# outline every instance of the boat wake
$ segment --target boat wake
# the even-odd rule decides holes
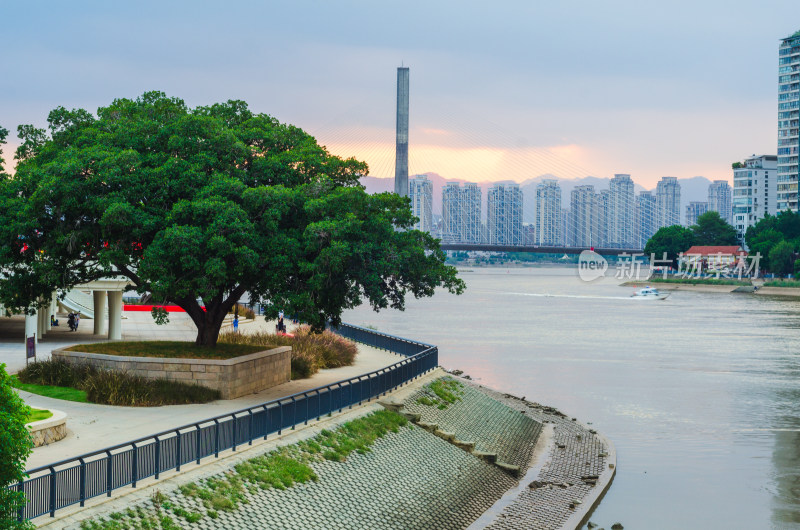
[[[508,292],[497,291],[498,294],[505,294],[517,296],[543,297],[564,298],[596,299],[625,300],[632,300],[636,298],[629,296],[603,296],[581,295],[558,294],[536,293],[530,293]]]

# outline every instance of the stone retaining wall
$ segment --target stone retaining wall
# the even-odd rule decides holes
[[[50,409],[53,415],[49,418],[27,424],[29,430],[34,443],[34,447],[38,447],[56,442],[67,436],[66,421],[67,416],[64,412]]]
[[[233,399],[267,389],[290,380],[291,370],[291,347],[284,346],[269,350],[223,360],[213,359],[197,359],[134,357],[68,351],[63,348],[53,350],[51,355],[53,359],[59,359],[68,362],[85,362],[100,369],[121,371],[150,379],[165,379],[200,385],[219,390],[223,399]]]

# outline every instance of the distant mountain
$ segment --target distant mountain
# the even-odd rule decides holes
[[[590,176],[577,179],[562,179],[550,174],[544,174],[519,183],[524,195],[523,222],[532,224],[535,220],[535,193],[536,187],[543,179],[557,179],[562,190],[562,207],[569,208],[571,191],[577,186],[584,185],[593,185],[597,191],[609,188],[610,178],[605,178]],[[693,201],[707,202],[708,194],[708,187],[711,183],[710,179],[700,176],[688,178],[679,178],[678,181],[681,186],[681,219],[685,216],[686,206]],[[463,183],[468,181],[461,179],[449,179],[435,173],[424,173],[433,182],[433,211],[435,215],[441,215],[442,197],[442,189],[447,182],[454,182]],[[390,178],[382,178],[367,176],[362,178],[361,182],[365,187],[368,193],[378,193],[394,190],[394,180]],[[483,192],[483,209],[485,214],[487,190],[496,182],[491,181],[477,182]],[[643,186],[635,183],[635,193],[646,190]],[[654,187],[651,191],[656,192]]]

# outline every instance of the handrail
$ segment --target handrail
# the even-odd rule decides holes
[[[172,469],[180,470],[180,466],[212,455],[218,457],[220,450],[232,449],[260,438],[266,439],[269,434],[278,433],[322,416],[372,399],[403,385],[438,366],[438,347],[344,323],[332,330],[344,337],[406,356],[403,360],[383,368],[245,408],[202,420],[26,471],[29,478],[12,487],[27,494],[27,504],[20,512],[19,520],[30,519],[49,513],[53,518],[57,510],[103,494],[111,495],[112,490],[129,485],[135,488],[138,481]],[[287,424],[284,409],[290,409],[291,421]],[[327,406],[322,404],[322,395],[328,393]],[[379,379],[377,389],[373,389],[372,381]],[[398,373],[398,378],[381,376]],[[358,385],[357,395],[351,390]]]

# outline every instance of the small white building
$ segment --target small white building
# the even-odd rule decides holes
[[[734,182],[733,193],[733,224],[737,231],[740,240],[744,245],[744,239],[747,228],[754,225],[767,214],[773,215],[777,214],[777,155],[765,155],[757,156],[753,155],[742,162],[733,163]]]

